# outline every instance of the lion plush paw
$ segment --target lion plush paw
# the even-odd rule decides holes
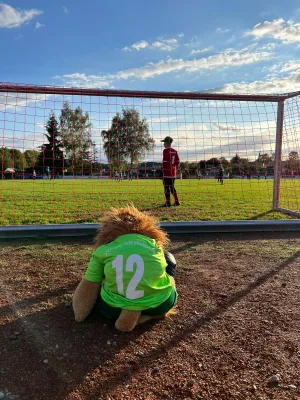
[[[141,314],[141,312],[140,311],[122,310],[122,311],[119,317],[115,323],[115,327],[120,331],[125,332],[129,332],[133,330],[137,324],[137,322]]]
[[[99,295],[100,287],[100,283],[89,282],[84,277],[76,289],[74,294],[72,303],[75,319],[77,322],[81,322],[85,320],[90,313],[94,306]]]

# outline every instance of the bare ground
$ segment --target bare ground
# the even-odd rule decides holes
[[[179,294],[178,314],[170,319],[148,323],[127,334],[116,332],[111,321],[93,316],[83,323],[75,323],[70,303],[71,296],[85,269],[93,247],[92,242],[77,241],[4,243],[0,244],[1,291],[0,295],[1,319],[0,398],[11,399],[57,400],[102,399],[204,399],[242,399],[300,399],[300,235],[296,233],[252,235],[208,235],[172,237],[172,250],[178,261],[177,287]],[[278,385],[268,386],[268,379],[276,373],[280,379]]]

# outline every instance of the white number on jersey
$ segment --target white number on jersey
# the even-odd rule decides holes
[[[140,298],[144,296],[144,290],[136,290],[136,288],[143,277],[144,271],[144,262],[141,256],[136,254],[132,254],[132,255],[128,257],[125,268],[125,272],[133,272],[133,268],[136,263],[136,270],[127,287],[126,292],[126,298],[131,299],[135,299]],[[112,261],[112,267],[116,269],[116,282],[119,295],[124,295],[123,270],[123,261],[124,263],[123,255],[119,255]]]

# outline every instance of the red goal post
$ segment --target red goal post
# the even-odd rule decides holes
[[[295,217],[300,217],[299,185],[300,181],[300,130],[299,93],[278,95],[234,94],[202,92],[168,92],[113,90],[28,85],[0,83],[0,135],[2,151],[0,161],[2,208],[1,224],[62,223],[95,222],[109,206],[120,206],[132,202],[142,209],[157,215],[160,220],[227,220],[275,218],[272,212],[281,211]],[[181,204],[179,208],[160,209],[165,200],[165,192],[160,175],[163,146],[161,142],[165,136],[171,136],[174,141],[172,145],[179,152],[181,163],[175,184]],[[221,165],[224,171],[221,183],[220,174]],[[148,148],[143,141],[146,136],[148,141]]]

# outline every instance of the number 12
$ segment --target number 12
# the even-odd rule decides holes
[[[136,269],[135,273],[129,282],[126,291],[126,298],[131,299],[135,299],[140,298],[144,296],[144,290],[136,290],[137,286],[143,277],[144,271],[144,262],[142,256],[135,254],[131,254],[128,258],[126,262],[125,271],[128,272],[133,272],[134,263],[136,265]],[[119,295],[124,295],[123,271],[124,255],[119,255],[112,261],[112,267],[116,269],[116,282]]]

